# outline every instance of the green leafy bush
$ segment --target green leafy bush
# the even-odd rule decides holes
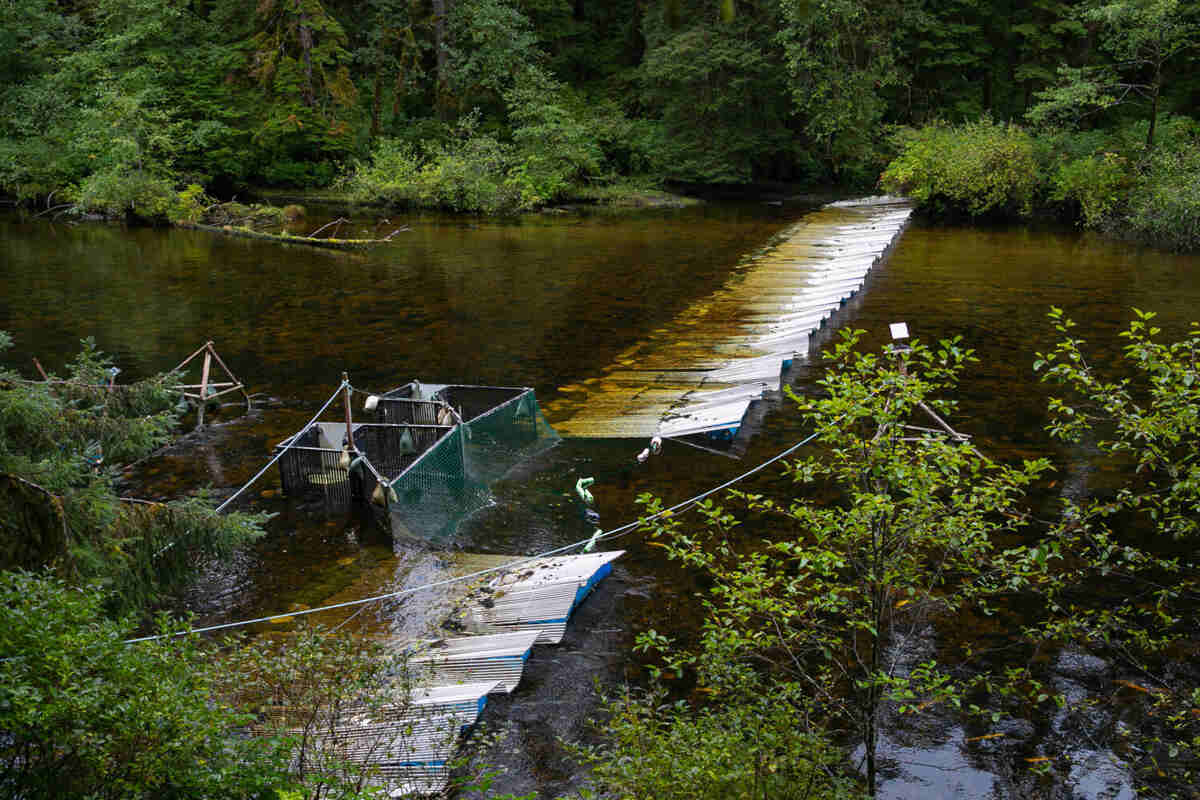
[[[1061,165],[1054,178],[1050,199],[1056,202],[1067,203],[1078,207],[1082,223],[1085,227],[1094,228],[1106,227],[1115,223],[1117,215],[1124,209],[1129,190],[1134,180],[1133,170],[1127,159],[1116,153],[1106,152],[1073,160]]]
[[[0,573],[0,731],[0,795],[38,800],[60,798],[119,799],[205,797],[246,798],[263,796],[281,782],[287,754],[273,741],[233,735],[249,718],[214,700],[211,690],[220,667],[195,636],[182,636],[131,646],[122,643],[135,629],[130,622],[104,619],[99,592],[68,588],[63,582],[20,572]]]
[[[1040,187],[1041,168],[1036,157],[1034,139],[1019,126],[1002,124],[986,119],[957,126],[935,123],[916,130],[904,129],[897,136],[900,154],[888,165],[879,182],[885,190],[913,197],[921,208],[940,214],[974,217],[1031,216]]]
[[[154,223],[192,221],[198,219],[202,211],[200,200],[203,196],[202,188],[194,184],[177,193],[172,180],[140,170],[133,170],[117,167],[97,171],[83,179],[74,198],[77,208],[84,211],[103,214],[107,216]]]
[[[712,706],[692,712],[686,703],[667,704],[661,692],[641,697],[625,696],[608,701],[604,745],[579,752],[593,767],[592,780],[607,796],[667,800],[755,800],[759,798],[804,798],[818,800],[859,797],[855,782],[847,776],[840,753],[822,735],[803,729],[798,723],[799,712],[792,702],[805,702],[800,697],[787,697],[774,685],[767,687],[747,669],[745,690],[734,697],[721,695]]]
[[[1200,141],[1170,151],[1161,148],[1155,152],[1145,176],[1133,192],[1127,224],[1134,234],[1158,245],[1177,250],[1200,250]]]
[[[584,119],[560,99],[567,95],[567,89],[539,71],[529,70],[529,75],[505,95],[514,129],[513,138],[517,150],[514,164],[510,171],[510,181],[519,189],[521,207],[533,207],[555,199],[567,193],[580,180],[599,171],[603,157],[594,132]]]
[[[514,160],[514,148],[489,135],[477,133],[470,118],[449,142],[420,148],[399,139],[382,139],[374,150],[371,162],[357,164],[354,170],[343,182],[352,197],[364,202],[381,201],[402,206],[446,208],[451,210],[493,212],[523,208],[520,187],[508,179]]]
[[[517,209],[523,207],[516,187],[508,181],[508,174],[513,162],[513,148],[489,135],[475,133],[441,151],[421,171],[417,179],[418,195],[422,204],[462,211],[474,211],[493,212]]]

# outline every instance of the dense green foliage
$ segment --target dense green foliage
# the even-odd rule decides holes
[[[939,124],[897,134],[898,155],[880,181],[890,191],[909,191],[927,211],[937,215],[1018,218],[1051,214],[1098,229],[1180,250],[1200,248],[1200,206],[1196,201],[1200,129],[1194,117],[1194,67],[1200,52],[1200,9],[1176,0],[1094,0],[1056,8],[1064,20],[1049,30],[1072,39],[1087,34],[1086,59],[1061,57],[1055,75],[1039,70],[1041,89],[1027,93],[1024,117],[1007,116],[1004,126],[985,120],[950,126]],[[1001,139],[1019,148],[1002,158]]]
[[[699,507],[699,520],[657,516],[649,526],[672,557],[704,573],[706,617],[699,643],[685,650],[652,630],[640,634],[640,646],[661,654],[656,680],[697,688],[689,700],[665,705],[663,683],[646,698],[624,697],[610,704],[609,743],[593,755],[598,785],[635,797],[723,796],[730,774],[745,777],[730,796],[759,797],[763,768],[774,783],[767,796],[807,796],[813,772],[824,776],[823,788],[853,796],[829,753],[832,730],[862,748],[865,791],[874,795],[879,726],[902,715],[966,718],[985,740],[1006,716],[1021,716],[1040,726],[1053,714],[1058,734],[1107,753],[1147,797],[1193,797],[1200,772],[1200,677],[1189,663],[1200,641],[1195,540],[1200,524],[1200,330],[1194,326],[1179,341],[1165,342],[1151,315],[1140,312],[1125,333],[1124,364],[1097,367],[1058,309],[1050,315],[1062,340],[1034,366],[1065,392],[1048,403],[1051,437],[1092,444],[1099,465],[1117,482],[1096,492],[1064,491],[1058,516],[1041,520],[1022,507],[1024,491],[1050,468],[1044,459],[1009,468],[995,463],[932,415],[954,410],[938,396],[950,388],[966,357],[952,343],[874,354],[854,352],[853,333],[835,351],[822,398],[800,401],[825,448],[785,466],[796,496],[776,498],[730,492],[731,511],[708,500]],[[1091,657],[1113,677],[1088,691],[1060,692],[1047,666],[1058,654]],[[1049,753],[1028,759],[1029,778],[1012,777],[1018,791],[1044,792],[1039,776],[1072,785],[1072,763]],[[988,643],[988,629],[961,623],[988,618],[1007,633],[1003,656]],[[795,738],[785,747],[775,738],[778,707],[785,707]],[[773,762],[791,747],[787,771]],[[730,742],[730,720],[743,731]],[[746,531],[763,531],[765,538],[753,542]]]
[[[135,628],[133,623],[105,618],[99,591],[69,588],[60,581],[18,572],[0,572],[0,757],[0,793],[32,800],[87,797],[101,799],[212,797],[244,798],[268,796],[286,768],[286,751],[270,740],[232,736],[250,717],[214,700],[213,689],[222,670],[194,637],[177,637],[130,646],[122,643]]]
[[[1031,215],[1039,172],[1032,138],[1019,127],[999,125],[987,119],[955,128],[937,124],[902,133],[900,153],[883,174],[880,182],[889,191],[911,196],[922,206],[944,215],[960,211],[976,217],[991,215]]]
[[[390,796],[375,767],[326,744],[323,737],[337,726],[413,712],[412,686],[422,675],[409,667],[403,654],[388,653],[382,644],[312,626],[275,640],[212,642],[184,633],[186,626],[159,618],[158,639],[130,643],[136,620],[107,617],[98,588],[71,588],[61,580],[19,571],[0,571],[0,738],[0,793],[29,800],[172,798],[250,798],[298,800],[375,800]],[[463,767],[458,783],[483,790],[490,785],[490,772]],[[394,729],[380,735],[374,747],[400,748]],[[456,739],[460,730],[446,723],[445,737]]]
[[[592,781],[611,796],[626,798],[688,798],[692,800],[843,800],[858,796],[857,788],[838,751],[822,731],[811,729],[796,712],[811,705],[802,694],[789,695],[785,687],[765,685],[752,671],[738,670],[739,683],[725,683],[712,704],[693,712],[685,701],[670,703],[660,689],[646,696],[624,695],[609,702],[604,744],[580,751],[585,761],[592,765]]]
[[[87,339],[79,356],[69,364],[66,378],[31,382],[8,370],[0,371],[0,530],[3,534],[0,568],[52,569],[75,585],[95,584],[110,609],[137,610],[187,581],[199,559],[224,556],[262,534],[260,517],[242,514],[218,515],[203,497],[162,504],[120,500],[114,486],[118,466],[138,460],[168,442],[180,423],[179,394],[171,389],[177,377],[167,373],[130,384],[115,384],[116,367]],[[6,335],[0,335],[0,350],[12,343]]]
[[[1180,118],[1159,123],[1156,147],[1148,151],[1144,143],[1148,123],[1139,122],[1107,131],[1070,132],[1031,129],[984,120],[953,126],[938,123],[918,129],[903,129],[894,136],[900,152],[880,177],[884,190],[909,194],[925,212],[941,217],[1025,219],[1037,216],[1054,216],[1077,221],[1080,225],[1179,250],[1200,249],[1200,201],[1196,195],[1200,179],[1200,125],[1191,119]]]
[[[0,7],[0,51],[6,82],[0,89],[0,190],[44,206],[70,202],[79,208],[154,220],[193,218],[197,212],[196,185],[223,197],[249,184],[325,186],[342,179],[354,198],[486,212],[530,208],[629,177],[710,184],[781,180],[871,186],[897,149],[889,130],[944,120],[951,125],[987,119],[1032,125],[1053,151],[1063,134],[1113,133],[1138,123],[1141,148],[1158,146],[1163,125],[1193,112],[1196,91],[1197,9],[1178,0],[1036,0],[1026,3],[908,0],[613,0],[267,0],[259,1],[15,0]],[[1149,185],[1136,229],[1158,238],[1152,213],[1180,214],[1194,205],[1160,196],[1178,172],[1092,136],[1077,160],[1117,151]],[[1073,170],[1071,208],[1090,187],[1084,163]],[[967,211],[996,213],[992,186]],[[957,157],[965,181],[977,167]],[[1025,198],[1017,196],[1009,211],[1026,211]],[[1083,218],[1098,225],[1093,203]]]

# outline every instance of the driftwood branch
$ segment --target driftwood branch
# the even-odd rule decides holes
[[[270,234],[237,227],[208,225],[197,223],[180,223],[179,227],[284,244],[297,244],[320,248],[338,250],[354,250],[376,244],[385,243],[388,239],[349,239],[315,238],[304,236],[285,234]]]
[[[73,206],[73,203],[65,203],[45,209],[45,210],[35,215],[35,218],[42,216],[56,210],[61,209],[69,208]]]
[[[350,221],[343,217],[340,217],[322,226],[308,235],[308,238],[314,238],[319,233],[331,226],[336,225],[340,226],[340,224]]]

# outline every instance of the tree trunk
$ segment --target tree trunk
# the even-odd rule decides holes
[[[436,104],[440,116],[444,119],[448,117],[449,103],[449,76],[448,53],[449,41],[446,23],[447,12],[451,9],[453,0],[432,0],[432,6],[434,18],[434,25],[436,60]]]
[[[370,137],[373,142],[379,136],[381,128],[382,76],[382,69],[376,66],[374,78],[373,96],[371,110],[371,116]]]
[[[308,24],[308,15],[302,8],[302,0],[295,0],[295,5],[299,13],[299,19],[298,34],[305,77],[304,83],[302,87],[302,101],[305,106],[311,108],[315,102],[315,95],[313,85],[313,73],[312,60],[313,38],[312,31]]]
[[[1148,135],[1146,143],[1146,151],[1153,150],[1161,88],[1162,64],[1161,58],[1156,65],[1156,72],[1152,89],[1152,100],[1150,112]]]

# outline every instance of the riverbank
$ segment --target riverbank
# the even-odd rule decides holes
[[[898,133],[899,153],[880,177],[884,190],[912,197],[920,214],[937,221],[1027,220],[1053,218],[1117,238],[1167,250],[1189,253],[1200,249],[1200,127],[1192,120],[1179,118],[1160,124],[1156,141],[1147,140],[1145,125],[1086,133],[1040,132],[987,120],[955,126],[935,124]]]

